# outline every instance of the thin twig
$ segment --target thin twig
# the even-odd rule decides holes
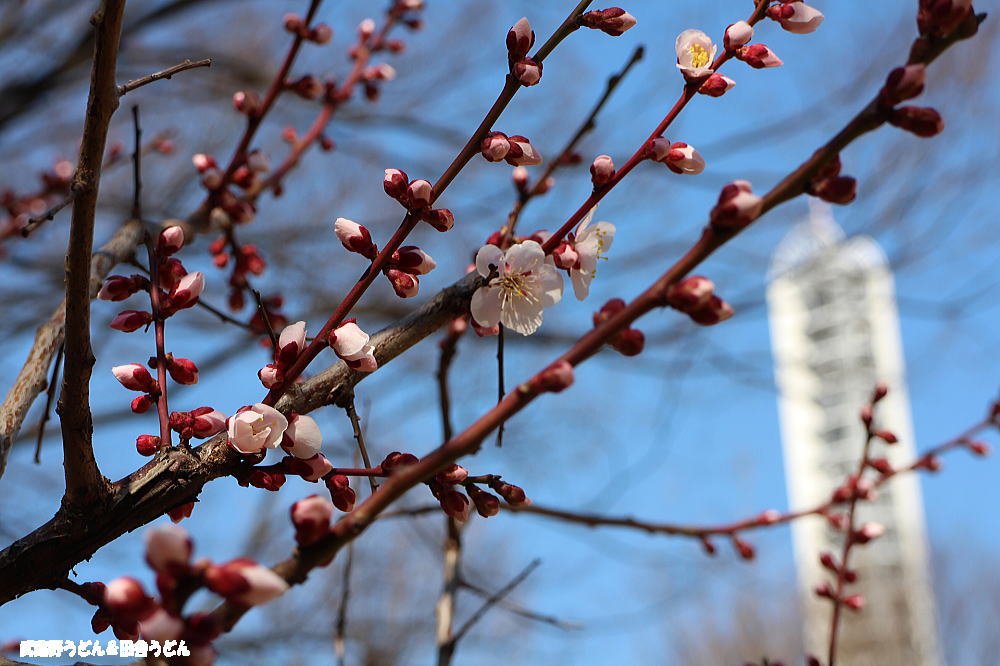
[[[452,437],[453,429],[450,413],[450,393],[448,381],[448,376],[451,365],[457,352],[457,343],[465,328],[463,327],[457,328],[452,324],[439,344],[440,351],[437,376],[443,440],[446,441]]]
[[[72,187],[66,197],[39,216],[29,218],[27,222],[20,230],[22,237],[28,237],[34,230],[45,222],[51,220],[62,210],[74,201],[78,193]]]
[[[506,393],[505,389],[504,372],[504,326],[498,323],[497,348],[497,355],[498,391],[497,400],[498,404],[502,401]],[[504,431],[504,423],[497,428],[496,446],[502,448]]]
[[[137,104],[132,106],[132,113],[134,129],[134,150],[132,155],[133,169],[133,198],[131,212],[131,216],[136,219],[142,219],[141,195],[142,186],[141,173],[141,158],[142,148],[141,139],[142,133],[139,114],[139,107]]]
[[[344,407],[345,411],[351,422],[355,438],[365,467],[370,469],[373,467],[368,454],[364,435],[355,406],[353,390],[348,398],[345,402]],[[378,484],[374,475],[368,475],[372,494],[376,492],[378,488]]]
[[[437,666],[450,666],[457,641],[453,633],[457,594],[461,580],[461,562],[462,550],[461,527],[457,520],[450,516],[445,516],[445,538],[443,552],[443,564],[442,589],[436,607],[436,637],[438,649]]]
[[[347,550],[346,558],[341,582],[342,588],[335,629],[335,639],[334,644],[339,666],[345,666],[347,614],[350,592],[350,581],[353,562],[353,543]]]
[[[193,61],[186,59],[180,63],[160,71],[129,81],[124,84],[117,86],[117,92],[120,97],[138,88],[153,82],[163,79],[170,79],[173,75],[186,70],[203,67],[211,67],[212,61],[209,57],[198,61]]]
[[[157,249],[157,239],[147,232],[146,239],[147,250],[150,267],[150,285],[149,292],[154,328],[156,359],[157,382],[159,386],[159,394],[157,398],[157,408],[160,436],[160,448],[168,448],[172,446],[172,435],[169,425],[169,413],[167,383],[168,376],[165,349],[165,320],[161,310],[159,278],[159,266],[160,258]]]
[[[46,402],[38,426],[36,445],[34,455],[34,460],[35,464],[40,464],[40,457],[44,436],[45,426],[50,417],[50,413],[56,390],[63,356],[63,345],[60,345],[55,359],[53,363],[52,374],[46,393]]]
[[[263,302],[262,296],[258,290],[251,288],[250,290],[254,297],[268,336],[272,345],[272,349],[277,350],[279,347],[278,338],[273,328],[266,308]]]
[[[533,187],[519,196],[508,215],[506,224],[501,230],[501,247],[506,246],[512,240],[516,225],[524,208],[529,201],[546,191],[546,182],[555,170],[566,163],[566,158],[572,154],[581,140],[596,127],[596,118],[615,90],[634,65],[640,61],[644,54],[644,46],[638,45],[624,66],[607,80],[604,92],[572,137],[554,159],[549,160],[547,166],[535,182]]]
[[[497,602],[497,606],[509,612],[533,621],[551,625],[564,630],[581,630],[586,627],[581,623],[565,621],[554,616],[546,615],[535,612],[507,599],[502,599]],[[483,598],[489,598],[492,593],[485,589],[462,579],[460,583],[461,587]],[[440,507],[433,507],[439,511]]]
[[[489,610],[508,595],[536,569],[541,564],[541,560],[535,559],[509,582],[486,600],[482,606],[456,631],[452,641],[456,644]]]

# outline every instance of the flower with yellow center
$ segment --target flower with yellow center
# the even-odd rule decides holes
[[[705,33],[699,30],[690,29],[684,31],[677,37],[676,44],[677,66],[687,79],[698,79],[709,76],[713,71],[711,67],[716,55],[717,47]]]
[[[596,205],[579,226],[575,235],[574,248],[578,255],[578,259],[575,266],[569,270],[570,279],[577,299],[583,301],[589,294],[589,286],[592,280],[596,277],[598,261],[606,258],[605,253],[610,249],[615,236],[616,228],[613,224],[603,221],[590,225],[592,219],[596,210]]]
[[[513,246],[505,252],[495,245],[485,245],[477,252],[476,267],[480,275],[491,280],[474,293],[471,303],[471,313],[477,324],[488,329],[498,323],[525,336],[533,333],[542,323],[543,309],[557,303],[562,298],[563,284],[562,279],[555,267],[545,261],[546,257],[538,242],[528,240]]]

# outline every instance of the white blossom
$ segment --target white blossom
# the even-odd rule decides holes
[[[486,286],[479,288],[473,296],[471,304],[472,316],[479,325],[487,328],[501,323],[506,327],[523,335],[530,335],[542,324],[543,308],[552,306],[561,299],[563,290],[562,279],[555,267],[546,263],[544,251],[537,242],[529,240],[513,246],[505,252],[495,245],[484,245],[476,255],[476,268],[482,277],[490,277],[493,266],[497,273]]]

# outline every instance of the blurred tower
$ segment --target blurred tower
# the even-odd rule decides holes
[[[811,199],[809,219],[793,228],[778,246],[772,261],[768,299],[789,503],[794,510],[826,502],[835,488],[856,471],[864,441],[864,429],[857,415],[878,381],[885,381],[891,389],[876,411],[879,425],[895,432],[900,440],[896,446],[874,445],[895,466],[911,462],[915,451],[892,278],[886,257],[870,237],[845,238],[827,205]],[[862,613],[844,612],[837,655],[844,666],[937,666],[942,663],[938,650],[919,482],[915,474],[906,474],[881,487],[877,500],[858,505],[857,520],[879,522],[887,528],[886,534],[870,545],[852,549],[851,566],[860,576],[856,588],[867,600]],[[830,576],[817,560],[823,550],[839,554],[844,536],[818,518],[796,521],[793,526],[806,652],[825,658],[830,625],[831,603],[812,594],[813,587]]]

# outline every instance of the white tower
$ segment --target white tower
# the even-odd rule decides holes
[[[794,227],[781,242],[773,257],[768,299],[789,503],[793,510],[819,505],[858,468],[865,432],[857,415],[878,381],[885,381],[891,390],[877,408],[877,424],[896,433],[900,441],[894,446],[879,446],[894,467],[913,461],[915,450],[892,277],[885,255],[871,237],[845,238],[827,205],[811,199],[809,220]],[[858,522],[873,521],[886,525],[887,533],[872,544],[852,550],[851,565],[860,575],[854,589],[865,596],[866,605],[862,613],[845,612],[837,651],[844,666],[938,666],[942,663],[938,650],[920,490],[916,475],[907,473],[881,487],[877,501],[858,504]],[[844,537],[818,518],[795,521],[793,529],[806,651],[824,657],[829,634],[831,603],[812,594],[813,587],[830,577],[817,560],[822,551],[840,552]]]

